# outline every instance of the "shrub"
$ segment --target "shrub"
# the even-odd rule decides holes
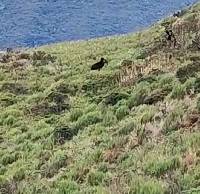
[[[167,116],[164,121],[163,128],[163,132],[165,133],[169,133],[173,131],[176,131],[178,128],[179,124],[181,121],[182,117],[184,113],[184,107],[177,107],[177,108],[170,112]]]
[[[3,155],[2,159],[1,157],[1,163],[6,166],[6,165],[11,164],[17,160],[18,158],[17,154],[15,153],[12,153],[8,154]]]
[[[178,158],[174,157],[169,159],[161,158],[155,158],[154,160],[150,161],[148,161],[144,168],[145,172],[146,173],[150,175],[153,175],[158,177],[162,175],[168,171],[170,170],[174,170],[180,166],[180,162]]]
[[[116,110],[116,113],[115,113],[118,120],[119,120],[123,119],[127,114],[128,116],[129,110],[128,106],[125,105],[120,107]]]
[[[17,122],[17,120],[14,116],[10,115],[4,119],[3,124],[3,125],[12,126]]]
[[[129,190],[129,193],[132,194],[164,194],[166,193],[166,189],[162,183],[156,180],[152,179],[146,180],[139,177],[137,179],[133,181]]]
[[[0,175],[4,175],[5,171],[6,173],[7,168],[3,165],[0,164]]]
[[[129,95],[130,94],[118,92],[113,92],[111,93],[105,97],[104,98],[103,102],[105,105],[109,105],[113,106],[117,104],[117,103],[123,99],[128,99]]]
[[[198,77],[197,79],[195,78],[191,78],[187,80],[184,84],[185,88],[187,93],[190,93],[190,90],[194,90],[196,93],[196,89],[199,90],[197,88],[200,88],[200,85],[198,86]],[[196,88],[197,85],[198,87]],[[200,79],[199,80],[200,82]]]
[[[84,115],[80,117],[79,118],[77,122],[77,127],[83,128],[88,126],[91,125],[95,124],[102,121],[102,119],[99,113],[100,112],[94,111],[96,112],[90,112],[86,114],[82,114]]]
[[[194,89],[195,93],[200,93],[200,78],[197,78],[195,81],[194,85]]]
[[[134,54],[132,56],[133,58],[138,59],[145,59],[146,58],[148,54],[146,50],[142,48],[140,48],[135,51],[134,49]]]
[[[141,91],[136,92],[132,94],[130,98],[128,99],[127,104],[130,109],[135,106],[137,106],[144,103],[143,102],[143,101],[146,95],[146,92],[141,90]]]
[[[119,132],[120,135],[127,135],[132,131],[133,131],[136,125],[135,121],[131,120],[125,120],[120,124],[122,125],[124,125],[120,127]]]
[[[58,173],[59,169],[66,166],[67,164],[67,160],[68,158],[66,154],[62,151],[58,151],[52,159],[47,163],[42,166],[41,167],[40,171],[41,169],[42,176],[49,178],[51,178],[56,174]]]
[[[58,194],[67,194],[78,193],[76,194],[80,193],[77,191],[79,191],[79,187],[77,183],[73,181],[65,180],[60,181],[57,185],[58,190]]]
[[[196,186],[199,185],[200,173],[199,167],[196,168],[198,169],[194,169],[190,170],[190,172],[185,173],[184,176],[180,176],[180,185],[182,189],[182,190],[186,190],[190,191],[191,188],[194,188],[198,187]],[[196,190],[196,192],[195,192],[195,188],[194,191],[194,193],[191,189],[191,194],[199,194],[199,189]]]
[[[25,177],[25,169],[23,168],[19,168],[15,173],[13,177],[14,180],[19,181],[23,180]]]
[[[36,132],[32,133],[31,138],[34,142],[35,141],[39,139],[43,139],[46,138],[51,134],[52,130],[50,126],[42,120],[40,121],[35,125],[37,126],[34,126],[34,131]]]
[[[174,76],[173,76],[169,74],[165,74],[167,75],[163,75],[159,77],[158,82],[158,86],[156,87],[162,88],[164,90],[171,91],[173,88],[175,82],[177,82],[177,81]]]
[[[0,115],[0,124],[9,125],[9,126],[13,126],[14,124],[23,114],[22,112],[16,109],[10,109],[6,110],[2,113]]]
[[[200,113],[200,96],[197,100],[197,108]]]
[[[102,151],[100,149],[96,149],[94,152],[89,155],[88,155],[87,159],[88,163],[93,163],[97,164],[101,159]]]
[[[131,95],[127,101],[127,104],[129,108],[131,108],[135,106],[137,106],[144,103],[144,100],[146,96],[148,96],[149,91],[150,93],[151,87],[150,89],[150,84],[146,82],[142,82],[138,84],[137,84]]]
[[[192,77],[195,77],[197,72],[199,72],[200,70],[200,63],[198,62],[194,62],[191,64],[189,64],[185,66],[179,68],[176,73],[176,77],[181,81],[179,82],[183,82],[181,83],[185,82],[188,78]]]
[[[76,110],[72,110],[70,116],[70,120],[73,122],[79,120],[77,119],[83,115],[83,114],[82,110],[78,109],[74,109]]]
[[[176,98],[179,99],[183,98],[186,93],[186,89],[185,85],[177,84],[173,87],[173,89],[171,93],[171,98],[176,99]]]
[[[104,173],[106,173],[108,170],[107,164],[105,163],[100,163],[99,166],[98,171],[100,171]]]
[[[87,176],[87,182],[92,186],[94,186],[101,185],[104,179],[105,175],[103,172],[95,171],[91,171],[93,172],[89,172]]]
[[[117,121],[117,119],[113,112],[109,110],[109,111],[106,112],[103,116],[103,125],[106,126],[111,126],[111,125],[116,123]]]
[[[138,113],[137,111],[138,116],[137,117],[139,121],[139,123],[144,124],[151,121],[154,116],[156,111],[154,106],[150,106],[144,105],[141,107],[140,108]]]
[[[98,136],[101,135],[105,130],[106,132],[106,130],[105,126],[101,125],[101,123],[97,124],[94,126],[93,134],[96,136]]]

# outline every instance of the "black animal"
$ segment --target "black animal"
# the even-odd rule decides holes
[[[172,39],[174,36],[173,32],[171,31],[173,30],[168,30],[166,29],[165,31],[167,35],[167,39],[168,41],[172,41]]]
[[[167,35],[166,39],[168,39],[166,40],[174,43],[174,48],[176,46],[176,42],[177,42],[174,34],[172,30],[170,30],[166,29],[165,31]]]
[[[99,70],[100,71],[101,67],[102,69],[104,65],[109,63],[108,62],[106,59],[102,58],[101,59],[100,61],[96,63],[91,66],[91,70]]]

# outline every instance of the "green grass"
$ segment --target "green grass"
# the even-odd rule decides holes
[[[14,69],[11,63],[0,63],[1,72],[0,79],[0,193],[33,194],[69,194],[119,194],[135,194],[200,193],[200,155],[199,150],[200,144],[199,123],[195,118],[200,116],[199,61],[200,57],[199,50],[192,45],[192,39],[195,35],[195,27],[200,14],[200,4],[198,3],[187,11],[179,20],[190,21],[190,29],[188,37],[180,48],[170,49],[165,45],[164,26],[168,24],[176,25],[177,18],[167,18],[145,30],[134,34],[101,38],[87,41],[69,42],[48,45],[35,49],[46,52],[33,55],[32,60],[24,69]],[[136,78],[133,83],[126,86],[119,86],[117,77],[123,60],[131,60],[137,63],[144,63],[149,60],[149,56],[156,56],[161,62],[151,61],[160,72],[153,74],[149,63],[141,77]],[[90,71],[90,66],[102,57],[106,58],[110,62],[100,71]],[[173,65],[169,60],[165,65],[163,56],[168,56],[172,54]],[[27,51],[32,54],[34,49]],[[37,55],[42,57],[40,61]],[[55,61],[49,63],[55,57]],[[53,58],[44,53],[50,54]]]

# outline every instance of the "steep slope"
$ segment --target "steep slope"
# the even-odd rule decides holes
[[[42,47],[34,51],[15,53],[10,52],[1,56],[0,89],[0,193],[21,193],[25,194],[48,193],[114,193],[151,194],[174,193],[200,193],[200,134],[199,130],[200,102],[199,96],[200,90],[200,33],[200,3],[192,7],[184,11],[180,17],[167,18],[144,31],[129,35],[103,38],[94,40],[55,44]],[[90,71],[90,66],[102,57],[106,58],[110,62],[100,71]],[[167,42],[165,27],[173,30],[177,42],[174,47],[174,40]]]

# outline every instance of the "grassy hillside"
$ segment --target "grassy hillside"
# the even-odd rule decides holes
[[[199,96],[200,90],[200,4],[198,4],[183,12],[181,17],[168,18],[156,24],[147,30],[130,35],[102,38],[94,40],[55,44],[37,48],[40,52],[31,50],[21,53],[9,53],[1,55],[0,89],[0,193],[5,194],[17,193],[24,194],[94,194],[157,194],[200,193],[200,100]],[[165,27],[172,28],[178,43],[175,48],[166,41],[165,32]],[[106,58],[110,62],[100,71],[90,71],[90,66],[102,57]],[[132,60],[134,64],[142,66],[142,70],[125,69],[123,60]]]

